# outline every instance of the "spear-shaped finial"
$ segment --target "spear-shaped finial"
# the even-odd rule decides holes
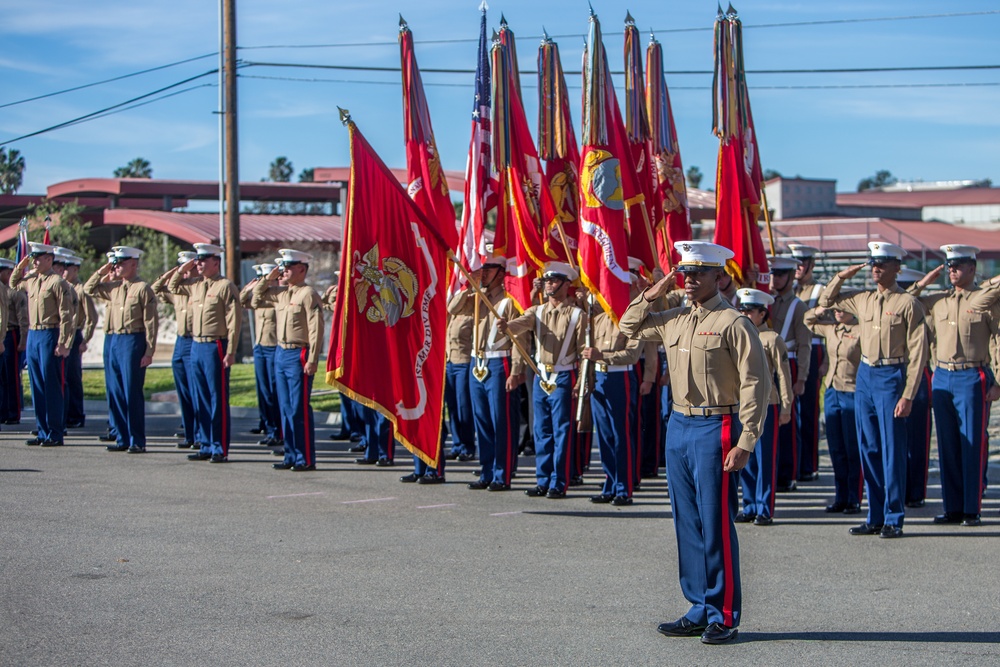
[[[651,27],[650,30],[650,43],[656,43],[656,40],[654,31]]]
[[[408,27],[407,23],[400,13],[399,16],[399,24],[400,30],[401,32],[407,29],[408,29]]]
[[[726,16],[734,17],[734,18],[738,16],[737,12],[730,2],[729,3],[726,14],[728,15]]]
[[[349,110],[344,109],[337,106],[338,109],[340,120],[345,126],[352,122],[351,116]]]
[[[28,223],[28,220],[27,216],[22,216],[22,217],[19,222],[19,226],[23,227],[27,227]]]
[[[479,6],[479,10],[484,13],[488,10],[488,5],[486,1],[487,0],[483,0]]]
[[[596,18],[596,14],[593,8],[592,3],[588,2],[590,17],[592,19]]]
[[[494,45],[499,44],[501,40],[500,39],[499,33],[494,28],[492,32],[491,40]]]
[[[504,16],[502,12],[500,22],[501,29],[505,29],[509,27]]]
[[[542,44],[548,44],[552,41],[547,32],[544,26],[542,27],[543,37],[541,41]]]
[[[717,12],[717,20],[721,20],[723,19],[725,15],[721,7],[721,3],[716,6],[718,7]]]
[[[44,222],[46,227],[50,227],[52,223],[51,217],[47,214],[44,219]]]
[[[625,25],[628,26],[633,26],[635,25],[635,21],[628,10],[627,9],[625,20]]]

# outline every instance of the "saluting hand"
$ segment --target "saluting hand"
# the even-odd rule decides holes
[[[268,281],[277,281],[281,274],[281,271],[276,266],[266,277]]]
[[[935,282],[946,266],[942,264],[929,272],[916,283],[922,288],[924,288]]]
[[[646,301],[652,302],[668,293],[672,288],[675,281],[676,271],[672,269],[665,277],[643,292],[643,296]]]
[[[867,263],[861,263],[863,264],[853,265],[839,272],[838,276],[844,280],[850,279],[867,266]]]
[[[737,472],[743,469],[747,464],[752,453],[738,447],[732,447],[724,462],[723,469],[725,473]]]
[[[181,266],[180,270],[185,273],[196,269],[197,259],[192,259],[187,262]]]

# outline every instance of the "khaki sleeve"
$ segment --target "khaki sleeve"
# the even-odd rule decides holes
[[[82,335],[85,343],[89,343],[93,337],[98,319],[98,313],[93,298],[89,295],[84,293],[81,297],[81,307],[84,313],[84,321],[82,329]]]
[[[775,337],[776,344],[773,350],[773,362],[779,384],[780,410],[782,415],[790,414],[793,400],[790,365],[787,352],[787,347],[779,335]]]
[[[10,292],[9,288],[5,285],[0,284],[0,337],[0,346],[3,342],[3,339],[6,335],[9,320],[11,319],[10,314],[11,307]]]
[[[11,304],[16,310],[17,325],[21,331],[21,345],[26,344],[26,334],[30,325],[26,292],[22,290],[18,290],[16,295],[11,294]]]
[[[658,329],[666,322],[666,312],[652,312],[653,304],[645,299],[644,295],[640,294],[631,302],[619,321],[619,328],[627,337],[638,340],[655,342],[658,344],[663,341]]]
[[[658,350],[658,344],[654,342],[644,342],[643,349],[644,360],[642,372],[641,382],[655,382],[657,372],[660,366],[660,362]]]
[[[610,365],[633,365],[638,362],[642,351],[642,343],[635,339],[628,339],[626,347],[622,350],[604,353],[604,362]]]
[[[246,309],[253,309],[251,303],[253,295],[252,290],[257,281],[257,279],[246,285],[239,293],[239,302],[242,307]]]
[[[324,325],[324,320],[322,310],[322,299],[313,289],[310,298],[311,304],[307,309],[309,350],[307,362],[318,365],[321,349],[323,343]]]
[[[907,344],[908,360],[906,370],[906,383],[904,388],[903,397],[911,401],[915,398],[924,369],[928,362],[929,354],[929,344],[924,312],[919,303],[915,298],[908,308],[907,327]]]
[[[1000,300],[1000,283],[997,276],[981,284],[981,289],[971,293],[967,302],[971,308],[986,310],[990,308]],[[13,275],[11,285],[13,286]]]
[[[102,281],[103,277],[98,270],[91,275],[86,282],[83,289],[85,293],[95,298],[106,300],[110,300],[111,291],[121,282],[115,280],[107,282]]]
[[[809,373],[811,362],[811,345],[812,335],[810,330],[805,326],[804,319],[804,315],[805,303],[797,304],[794,313],[790,314],[794,319],[792,323],[796,352],[796,358],[798,369],[798,377],[803,380],[807,378]]]
[[[525,311],[523,315],[508,321],[508,330],[510,334],[515,336],[532,331],[536,323],[536,314],[538,306],[532,306]]]
[[[458,315],[473,308],[473,300],[477,298],[474,291],[470,289],[466,289],[456,293],[447,304],[447,311],[449,315]]]
[[[273,306],[277,303],[277,295],[286,289],[283,286],[271,285],[270,281],[264,280],[260,280],[254,286],[252,292],[251,307],[255,309],[264,307]]]
[[[824,308],[834,308],[851,313],[860,319],[860,316],[856,302],[856,294],[840,296],[841,288],[845,281],[837,273],[822,292],[818,300],[818,305]]]
[[[20,263],[15,266],[9,279],[9,287],[12,289],[18,289],[26,277],[26,266],[22,266]]]
[[[60,318],[59,325],[59,343],[68,348],[72,347],[75,334],[75,311],[73,303],[73,294],[72,289],[66,281],[60,279],[58,283],[58,290],[55,291],[58,295],[58,305]]]
[[[764,349],[757,332],[751,329],[752,324],[746,317],[739,317],[726,330],[733,356],[733,360],[739,370],[739,416],[743,429],[736,446],[747,451],[753,451],[761,434],[771,391],[770,371]]]
[[[226,308],[226,323],[228,340],[227,345],[227,355],[234,355],[238,347],[243,317],[243,310],[239,302],[239,296],[235,283],[229,282],[228,296]]]
[[[172,302],[171,294],[168,288],[168,282],[178,271],[178,267],[174,267],[163,274],[159,277],[151,284],[151,288],[154,294],[159,298],[168,302]]]
[[[185,280],[179,271],[175,271],[170,277],[167,284],[167,288],[170,293],[190,296],[190,285],[200,282],[201,278],[196,278],[188,280]]]
[[[158,315],[155,296],[152,289],[146,285],[142,293],[143,305],[143,319],[146,336],[146,356],[152,357],[155,352],[158,335]]]

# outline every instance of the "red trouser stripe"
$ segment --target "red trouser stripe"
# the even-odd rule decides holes
[[[313,465],[312,449],[313,445],[310,438],[311,429],[309,404],[310,398],[307,377],[305,374],[305,366],[307,362],[308,348],[302,347],[300,353],[300,359],[303,370],[302,386],[303,388],[302,405],[303,417],[303,440],[305,460],[305,465]]]
[[[625,441],[627,456],[626,488],[629,497],[633,495],[634,479],[634,463],[632,459],[632,426],[625,418]],[[631,390],[629,373],[625,371],[624,375],[626,408],[623,416],[627,416],[627,409],[631,400]],[[641,453],[641,434],[638,440],[638,445]],[[641,460],[641,456],[637,456],[637,460]],[[641,433],[641,424],[640,426],[640,435]]]
[[[724,591],[723,610],[724,625],[730,627],[734,626],[733,615],[734,577],[733,566],[731,536],[733,529],[733,518],[729,501],[730,485],[733,475],[722,471],[722,477],[720,507],[723,553],[724,581]],[[732,447],[731,435],[732,415],[723,415],[722,420],[721,438],[722,452],[722,460],[725,461]]]
[[[642,409],[643,397],[640,393],[637,397],[636,424],[636,454],[634,464],[634,479],[630,479],[629,492],[631,496],[632,490],[632,482],[641,481],[641,466],[643,446],[643,438],[642,433],[643,429],[642,414]],[[640,383],[643,371],[642,366],[642,361],[638,361],[635,366],[637,375]],[[626,376],[626,386],[628,389],[628,379]],[[629,397],[627,390],[627,399]]]
[[[513,442],[514,435],[510,427],[511,421],[511,392],[507,392],[505,387],[504,402],[504,412],[506,439],[506,459],[504,467],[504,475],[503,484],[508,485],[511,483],[512,475],[513,457],[516,456],[516,448]],[[505,379],[509,378],[511,371],[510,358],[502,358]]]
[[[23,409],[23,391],[21,379],[21,367],[19,346],[20,344],[20,330],[14,330],[13,335],[14,351],[13,355],[16,383],[17,405],[18,413],[17,418],[20,419],[20,413]]]
[[[228,457],[229,433],[229,426],[227,418],[228,408],[228,387],[225,378],[225,352],[221,340],[217,340],[217,350],[220,362],[220,377],[219,375],[220,398],[222,407],[221,412],[222,431],[221,434],[221,444],[223,451],[223,457]]]
[[[979,492],[977,496],[977,508],[981,511],[983,497],[985,490],[985,468],[987,464],[988,446],[987,428],[989,416],[989,404],[986,398],[986,394],[989,387],[984,369],[980,366],[979,370],[981,399],[981,422],[979,426],[979,435],[980,462],[978,479]]]
[[[932,376],[929,368],[925,368],[923,374],[923,380],[926,384],[927,388],[927,397],[928,403],[925,418],[925,447],[924,466],[923,470],[924,474],[922,490],[920,495],[921,499],[926,497],[928,484],[929,473],[931,430],[932,396],[933,396],[932,381]]]
[[[791,429],[792,473],[791,480],[794,481],[800,473],[800,467],[798,459],[799,453],[797,425],[797,410],[795,397],[793,397],[791,408],[791,418],[790,425]],[[789,360],[793,385],[798,381],[798,369],[797,360],[791,359]]]
[[[772,430],[772,442],[771,483],[771,490],[769,504],[770,515],[773,519],[774,514],[774,510],[777,481],[778,453],[780,418],[780,404],[775,404],[769,407],[773,412],[774,426]]]

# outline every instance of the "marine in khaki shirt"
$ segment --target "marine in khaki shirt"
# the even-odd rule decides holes
[[[253,286],[251,306],[256,309],[270,306],[274,309],[276,321],[276,342],[278,346],[286,349],[308,347],[305,371],[307,375],[314,375],[317,369],[323,337],[324,323],[322,312],[322,300],[316,290],[304,283],[281,285],[276,284],[281,270],[277,267]]]
[[[173,305],[175,314],[178,337],[190,337],[192,333],[192,320],[188,296],[184,294],[175,294],[170,291],[168,284],[175,274],[181,271],[181,266],[176,266],[159,277],[151,286],[154,293],[161,301]],[[189,286],[195,282],[197,275],[196,271],[189,270],[182,274],[182,285]]]
[[[226,340],[225,366],[229,367],[234,363],[236,350],[238,345],[243,313],[239,301],[239,293],[234,283],[223,277],[215,269],[219,263],[209,263],[192,260],[181,267],[168,281],[168,290],[175,295],[187,296],[192,328],[191,333],[195,341],[206,342]],[[205,272],[188,283],[182,275],[190,272],[198,266]]]
[[[803,317],[808,306],[796,296],[793,279],[793,275],[800,263],[798,259],[782,257],[768,257],[771,267],[771,286],[775,301],[771,307],[771,323],[774,330],[781,335],[787,347],[789,359],[794,359],[796,363],[796,379],[793,389],[795,395],[800,396],[804,393],[806,381],[810,369],[812,336],[810,331],[804,326]]]
[[[565,371],[576,367],[582,351],[586,346],[587,315],[571,299],[565,298],[560,301],[550,301],[544,304],[530,307],[520,316],[508,321],[502,319],[499,323],[500,332],[519,336],[534,332],[536,349],[535,360],[543,373],[551,373],[561,370]],[[564,356],[560,356],[567,336],[571,339]]]
[[[922,370],[927,362],[929,352],[923,309],[913,296],[903,291],[895,282],[895,273],[888,273],[884,267],[877,264],[871,267],[878,287],[874,290],[842,295],[841,290],[844,283],[868,265],[860,264],[839,272],[826,287],[818,302],[821,307],[843,310],[858,318],[861,343],[862,362],[873,365],[906,363],[906,377],[904,389],[895,411],[896,418],[908,416],[917,392]]]
[[[854,392],[856,387],[856,377],[861,358],[860,338],[856,319],[852,314],[839,310],[834,310],[836,320],[833,324],[826,321],[828,313],[822,308],[818,307],[807,311],[804,318],[807,327],[816,335],[824,339],[828,356],[828,367],[824,380],[825,386],[843,392]]]
[[[115,270],[115,264],[108,263],[104,265],[88,278],[83,288],[83,293],[106,302],[104,334],[122,334],[145,333],[146,349],[140,364],[143,369],[149,365],[155,352],[158,332],[158,316],[155,296],[149,285],[134,275],[125,278],[107,279]]]
[[[447,306],[448,316],[448,323],[446,333],[446,360],[454,364],[463,364],[470,363],[472,356],[472,339],[475,305],[468,297],[475,294],[470,289],[456,293],[449,302]]]
[[[10,317],[10,288],[6,285],[0,282],[0,335],[0,354],[4,353],[4,343],[3,339],[8,328],[8,321]]]
[[[254,308],[252,304],[253,289],[262,279],[257,278],[246,285],[240,292],[240,303],[244,308],[253,310],[255,319],[254,342],[255,346],[273,347],[277,345],[277,324],[274,306],[266,305],[260,308]]]
[[[59,332],[55,356],[63,357],[67,356],[75,334],[75,312],[73,304],[74,294],[68,283],[52,270],[52,254],[46,254],[33,260],[31,255],[24,258],[14,269],[10,278],[10,287],[14,290],[21,289],[26,294],[29,329],[36,330],[58,328]],[[34,260],[36,270],[26,275],[28,264]]]

